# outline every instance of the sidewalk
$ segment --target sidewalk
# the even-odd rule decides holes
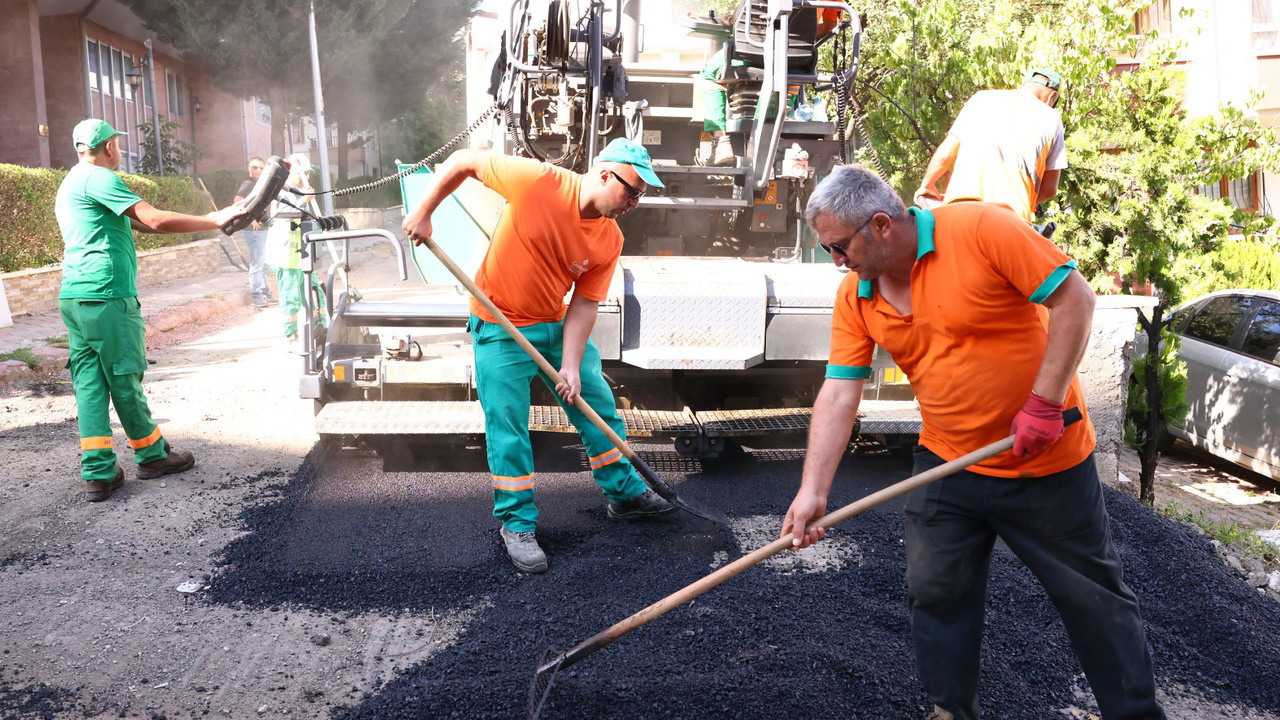
[[[154,325],[166,310],[171,310],[165,316],[170,318],[175,315],[175,309],[201,299],[222,299],[235,304],[250,304],[246,273],[239,271],[224,271],[185,278],[164,284],[139,288],[139,298],[144,319],[148,325],[148,338],[152,335]],[[7,353],[20,348],[31,348],[45,345],[47,339],[65,336],[67,332],[58,311],[46,313],[16,316],[12,327],[0,328],[0,353]]]

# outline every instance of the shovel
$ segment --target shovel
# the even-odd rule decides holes
[[[723,512],[680,497],[672,487],[665,483],[603,419],[586,402],[579,392],[574,399],[575,405],[611,442],[629,461],[636,469],[647,486],[671,504],[695,516],[723,525],[728,525],[728,518]],[[535,362],[541,371],[557,385],[564,382],[561,376],[472,280],[464,270],[456,264],[432,238],[425,238],[425,245]]]
[[[792,536],[784,536],[744,556],[587,639],[567,652],[556,656],[538,667],[530,695],[530,716],[536,720],[548,696],[556,674],[630,632],[757,564],[792,547]],[[808,527],[829,528],[880,504],[1011,449],[1014,443],[1014,436],[1010,436],[951,461],[880,490],[813,521]],[[1079,408],[1071,408],[1063,413],[1065,425],[1069,426],[1083,418]]]

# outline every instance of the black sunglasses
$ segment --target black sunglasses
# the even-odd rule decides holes
[[[830,245],[819,243],[820,248],[822,249],[834,258],[837,253],[848,260],[848,255],[845,249],[855,236],[861,233],[863,229],[867,226],[870,221],[876,215],[873,213],[855,232],[850,235],[844,246],[833,244]]]
[[[626,188],[630,199],[639,199],[648,191],[638,189],[633,186],[622,178],[614,171],[610,170],[610,174],[620,183]]]

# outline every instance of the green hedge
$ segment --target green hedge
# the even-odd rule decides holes
[[[60,263],[64,244],[53,212],[57,190],[66,174],[66,170],[37,168],[0,164],[0,273]],[[156,177],[121,173],[121,177],[128,187],[150,204],[161,209],[203,216],[212,209],[202,190],[187,176]],[[151,249],[179,244],[201,237],[211,237],[214,231],[202,233],[169,235],[135,233],[135,242],[139,250]]]
[[[1205,256],[1202,266],[1203,272],[1196,276],[1186,289],[1182,298],[1189,300],[1214,291],[1229,289],[1280,289],[1280,241],[1273,239],[1230,239],[1219,242],[1215,248]]]
[[[334,198],[335,208],[342,209],[355,207],[366,208],[385,208],[397,206],[403,204],[399,180],[372,190],[348,196]],[[369,183],[379,179],[368,176],[360,176],[351,178],[339,187],[335,184],[335,189],[343,189]]]
[[[219,208],[232,204],[237,190],[242,182],[249,178],[246,170],[223,170],[214,172],[197,174],[202,179],[216,202]]]

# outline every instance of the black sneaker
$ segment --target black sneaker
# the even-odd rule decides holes
[[[137,465],[137,478],[142,479],[153,479],[164,475],[180,473],[190,469],[195,465],[194,455],[189,451],[175,451],[165,440],[165,447],[169,455],[165,458]]]
[[[617,519],[638,519],[659,516],[675,511],[676,507],[664,499],[651,489],[647,489],[637,497],[618,503],[608,503],[607,512],[610,517]]]
[[[117,463],[115,478],[112,482],[92,481],[86,481],[86,498],[88,502],[100,502],[109,499],[113,492],[123,485],[125,473],[122,467]]]

